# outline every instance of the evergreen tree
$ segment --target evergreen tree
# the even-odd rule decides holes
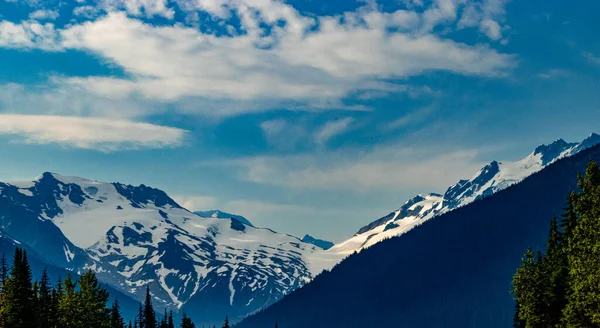
[[[4,300],[5,288],[8,278],[8,268],[7,266],[5,254],[3,252],[2,257],[0,263],[0,327],[5,327],[5,318],[4,320],[5,313],[3,309],[4,309]]]
[[[169,311],[168,322],[168,328],[175,328],[173,317],[173,311],[171,310]]]
[[[63,283],[60,277],[59,277],[56,284],[56,288],[53,288],[51,294],[51,308],[49,320],[49,327],[56,328],[60,327],[59,323],[60,319],[60,313],[59,304],[61,300],[64,293],[62,287]]]
[[[555,217],[551,220],[550,231],[546,248],[546,254],[545,259],[542,264],[542,273],[546,283],[542,288],[542,296],[546,303],[548,318],[548,325],[554,327],[560,324],[562,316],[562,310],[566,306],[567,280],[568,272],[566,268],[567,264],[567,259],[565,249],[564,251],[563,237],[558,228],[557,218]]]
[[[85,322],[81,321],[81,303],[80,296],[76,290],[76,282],[74,282],[70,274],[68,274],[63,283],[63,295],[60,297],[58,305],[59,312],[58,321],[58,326],[65,328],[79,328],[84,327]]]
[[[2,309],[5,326],[13,328],[26,328],[35,327],[35,317],[33,293],[31,278],[31,270],[27,258],[26,252],[17,247],[12,264],[10,275],[5,285],[4,300]]]
[[[165,309],[164,314],[161,320],[161,322],[159,326],[161,328],[168,328],[168,316],[166,308]]]
[[[145,324],[143,328],[157,328],[157,326],[156,315],[152,305],[151,296],[150,291],[148,286],[146,290],[146,295],[144,307],[144,314]]]
[[[53,308],[53,302],[51,288],[49,279],[46,268],[42,273],[39,289],[37,307],[37,323],[38,327],[51,327],[51,319]]]
[[[120,311],[120,307],[118,301],[119,300],[115,300],[111,308],[110,321],[110,328],[125,328],[125,324],[122,316]]]
[[[230,328],[228,317],[226,317],[225,319],[224,326],[223,324],[222,328]]]
[[[81,320],[89,327],[95,327],[100,328],[108,326],[109,318],[109,310],[107,309],[107,305],[109,297],[108,292],[103,288],[101,286],[95,275],[92,271],[88,271],[80,277],[79,283],[80,315]]]
[[[564,311],[564,324],[569,327],[600,327],[600,190],[600,169],[597,163],[591,161],[587,167],[585,177],[579,176],[579,187],[581,191],[575,200],[575,210],[579,217],[579,222],[574,229],[572,239],[569,244],[568,255],[569,274],[568,276],[570,291],[567,297],[568,303]]]
[[[141,303],[139,305],[138,314],[136,317],[135,323],[134,323],[136,327],[141,328],[145,328],[145,320],[143,307]]]
[[[181,323],[181,328],[195,328],[195,326],[194,324],[188,316],[184,313],[183,314],[183,315]]]

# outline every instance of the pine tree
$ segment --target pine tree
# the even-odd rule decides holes
[[[118,300],[115,300],[111,308],[110,328],[125,328],[125,324],[122,316],[120,310],[120,308]]]
[[[59,303],[64,293],[62,287],[63,283],[60,277],[59,277],[56,284],[56,288],[53,288],[51,294],[51,300],[49,320],[49,327],[56,328],[60,327],[59,323],[60,317]]]
[[[107,326],[109,321],[109,310],[107,309],[107,305],[109,297],[108,292],[103,288],[101,286],[95,275],[92,271],[88,271],[80,277],[79,284],[79,291],[81,304],[80,319],[90,327],[96,327],[101,328]]]
[[[5,288],[8,278],[8,269],[6,261],[5,253],[2,253],[2,257],[0,263],[0,327],[5,327],[5,317],[4,319],[5,314],[4,310]]]
[[[168,328],[168,318],[167,309],[165,308],[164,314],[161,320],[161,322],[159,326],[161,328]]]
[[[146,295],[144,307],[144,312],[145,326],[142,328],[157,328],[157,326],[156,315],[152,305],[151,296],[150,291],[148,286],[146,290]]]
[[[225,320],[224,324],[222,328],[230,328],[228,317],[226,317]]]
[[[60,298],[58,306],[59,312],[58,323],[60,327],[67,328],[80,328],[86,323],[81,320],[81,302],[79,293],[76,290],[76,282],[74,282],[70,274],[64,279],[63,286],[64,291],[62,296]]]
[[[138,314],[136,317],[135,323],[136,327],[141,328],[145,328],[145,320],[143,307],[141,303],[139,305]]]
[[[544,299],[548,314],[548,324],[553,327],[560,324],[562,316],[562,310],[566,306],[567,278],[568,272],[566,269],[567,262],[566,254],[563,243],[564,238],[558,228],[557,218],[555,216],[551,222],[549,235],[546,247],[546,254],[545,259],[542,264],[542,273],[546,284],[542,287],[542,298]]]
[[[184,313],[183,314],[181,325],[181,328],[195,328],[195,326],[194,324],[188,316]]]
[[[7,280],[5,287],[3,309],[4,326],[14,328],[26,328],[35,327],[35,314],[33,300],[33,292],[31,278],[31,270],[28,261],[26,252],[19,248],[17,248],[14,255],[13,264],[11,269],[10,276]]]
[[[53,304],[51,288],[49,279],[46,268],[42,273],[41,279],[39,287],[38,304],[36,311],[37,311],[38,327],[51,327],[51,316]]]
[[[524,327],[546,327],[549,321],[547,313],[548,303],[544,288],[546,281],[545,273],[542,271],[544,259],[539,251],[535,257],[532,250],[528,249],[522,261],[522,265],[517,271],[513,279],[513,286],[514,288],[512,292],[518,305],[518,316],[515,322],[526,325]]]
[[[569,244],[568,256],[569,272],[568,276],[570,291],[567,297],[568,303],[564,311],[564,324],[569,327],[595,327],[600,326],[600,205],[600,169],[597,163],[591,161],[587,167],[585,177],[579,176],[579,187],[581,191],[576,199],[575,210],[579,217],[579,223],[574,229],[572,239]]]
[[[173,310],[169,311],[168,322],[168,328],[175,328],[173,317],[173,311],[171,311]]]

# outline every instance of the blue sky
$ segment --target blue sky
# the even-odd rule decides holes
[[[577,6],[557,0],[540,2],[495,0],[277,1],[271,0],[0,0],[0,181],[29,180],[46,171],[106,181],[151,185],[166,191],[192,210],[217,208],[247,216],[254,224],[297,235],[307,233],[337,241],[352,234],[361,226],[395,209],[415,193],[440,192],[458,179],[472,176],[480,166],[492,160],[513,160],[525,156],[539,144],[561,138],[573,142],[599,130],[600,24],[595,16],[600,8],[598,1],[580,1]]]

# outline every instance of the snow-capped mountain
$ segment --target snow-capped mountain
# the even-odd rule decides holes
[[[448,188],[443,195],[434,193],[423,195],[418,195],[408,201],[397,210],[363,227],[352,237],[326,251],[318,252],[312,255],[312,271],[317,272],[323,269],[330,268],[347,256],[388,238],[402,234],[433,217],[450,211],[473,202],[478,199],[489,196],[498,191],[506,188],[541,170],[558,159],[574,155],[583,150],[591,147],[600,144],[600,134],[591,134],[587,139],[577,143],[568,143],[561,138],[548,145],[542,145],[536,148],[533,153],[519,161],[513,162],[500,162],[494,161],[484,167],[469,180],[461,180]]]
[[[212,218],[231,219],[235,219],[249,226],[253,226],[253,224],[246,218],[240,215],[233,214],[225,212],[223,212],[219,210],[210,210],[206,211],[198,211],[192,212],[202,217],[207,218]]]
[[[302,241],[317,246],[322,249],[326,250],[334,246],[334,243],[325,240],[319,239],[316,238],[307,234],[302,239]]]
[[[313,278],[305,259],[318,248],[291,236],[245,224],[235,218],[201,217],[181,207],[163,191],[142,185],[136,187],[117,183],[106,183],[48,173],[30,182],[0,183],[0,231],[9,234],[17,241],[30,247],[47,259],[47,263],[78,272],[86,269],[96,270],[101,281],[140,300],[147,285],[151,289],[156,305],[184,309],[199,322],[221,321],[226,314],[235,319],[267,306]]]

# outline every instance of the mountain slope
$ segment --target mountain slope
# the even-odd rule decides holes
[[[149,286],[159,311],[164,307],[186,310],[199,323],[219,323],[227,314],[234,320],[270,304],[313,278],[304,259],[318,248],[294,237],[244,224],[235,218],[204,218],[194,214],[181,207],[162,191],[142,185],[136,187],[117,183],[106,183],[49,173],[45,173],[32,182],[0,183],[0,223],[7,234],[38,253],[52,265],[77,272],[89,269],[94,270],[102,282],[139,300],[143,299],[145,288]]]
[[[307,234],[302,239],[302,241],[316,246],[325,250],[329,249],[334,246],[334,243],[324,240],[315,238]]]
[[[253,225],[249,220],[242,216],[234,214],[223,212],[219,210],[210,210],[206,211],[195,211],[194,213],[202,217],[207,218],[214,218],[231,219],[235,219],[249,226],[253,226]]]
[[[451,328],[478,327],[510,327],[512,323],[514,304],[510,293],[512,276],[519,265],[521,256],[527,247],[540,248],[544,246],[551,217],[561,211],[569,192],[576,189],[578,172],[584,172],[590,158],[600,162],[600,145],[571,157],[559,160],[519,183],[495,194],[435,218],[404,235],[374,245],[344,260],[330,272],[325,272],[306,285],[264,311],[243,321],[236,328],[270,327],[277,321],[280,326],[289,328],[312,327],[447,327]]]
[[[561,158],[572,156],[587,148],[600,144],[600,135],[592,134],[587,139],[577,143],[569,143],[560,139],[548,145],[542,145],[536,148],[534,152],[518,162],[500,162],[494,161],[484,167],[469,180],[462,180],[449,187],[443,195],[432,193],[424,195],[418,195],[408,201],[397,210],[361,228],[355,235],[343,242],[337,244],[327,251],[315,254],[312,261],[313,271],[318,272],[324,268],[328,269],[337,264],[340,260],[356,251],[360,251],[385,239],[405,233],[420,224],[434,217],[461,207],[506,188],[539,171],[548,165]]]

